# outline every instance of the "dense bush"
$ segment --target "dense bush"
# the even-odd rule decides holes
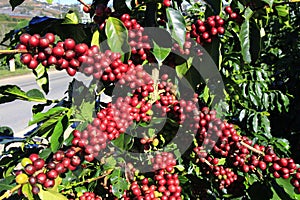
[[[113,1],[113,9],[107,6],[107,1],[95,0],[92,5],[84,5],[83,11],[89,13],[94,23],[79,25],[75,13],[68,13],[64,19],[34,17],[28,26],[5,35],[12,48],[4,53],[21,54],[20,61],[33,71],[42,90],[24,91],[16,85],[5,85],[0,87],[0,103],[7,103],[18,99],[40,103],[33,107],[33,116],[28,125],[38,124],[36,128],[23,139],[10,137],[14,134],[4,126],[1,130],[1,142],[6,145],[0,160],[1,182],[1,199],[9,198],[46,199],[258,199],[298,199],[300,190],[300,171],[296,152],[290,152],[289,139],[297,140],[298,126],[290,128],[284,126],[298,113],[291,107],[297,105],[299,77],[297,68],[299,64],[299,3],[279,1],[232,1],[229,6],[221,1],[209,1],[205,3],[190,1]],[[49,93],[48,70],[51,65],[76,78],[69,84],[68,97],[60,101],[46,99],[44,94]],[[78,72],[92,78],[88,85],[77,77]],[[14,147],[14,142],[22,142],[21,147]],[[23,1],[13,1],[13,8]],[[44,111],[45,107],[50,105],[52,109]]]

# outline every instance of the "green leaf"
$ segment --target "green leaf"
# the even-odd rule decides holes
[[[79,22],[78,17],[74,11],[69,11],[66,15],[63,22],[61,23],[64,24],[78,24]]]
[[[224,165],[226,161],[226,158],[223,158],[219,159],[218,165]]]
[[[0,87],[0,104],[3,103],[5,103],[16,100],[17,99],[27,101],[37,102],[41,102],[45,103],[48,101],[44,98],[43,94],[36,92],[39,91],[35,89],[30,91],[27,93],[26,93],[17,86],[15,85],[5,85]]]
[[[250,63],[251,62],[250,45],[250,25],[249,20],[253,13],[253,11],[249,8],[251,7],[247,7],[245,11],[245,20],[241,26],[241,29],[239,34],[239,38],[241,47],[241,51],[243,58],[246,63]]]
[[[241,121],[245,118],[246,114],[246,109],[242,109],[244,110],[241,110],[239,116],[239,120]]]
[[[189,58],[187,61],[180,65],[176,66],[176,72],[179,78],[183,78],[186,75],[190,68],[191,67],[193,58]]]
[[[132,147],[133,143],[133,137],[131,137],[131,136],[124,133],[125,134],[121,134],[120,137],[112,141],[112,144],[117,147],[121,149],[119,150],[124,150],[122,151],[128,150]]]
[[[53,0],[46,0],[48,4],[52,4]]]
[[[11,175],[12,176],[5,177],[4,179],[0,180],[0,192],[5,190],[9,190],[15,187],[14,186],[12,183],[15,179],[15,176]]]
[[[39,156],[45,160],[49,157],[52,152],[50,148],[45,148],[47,149],[41,150],[43,151],[39,153]]]
[[[114,169],[117,163],[114,157],[112,156],[108,157],[105,161],[105,164],[103,166],[104,170],[107,170]]]
[[[22,192],[28,200],[34,200],[34,198],[32,192],[32,187],[28,182],[26,185],[25,183],[22,187]]]
[[[29,123],[29,125],[32,125],[46,120],[52,118],[61,114],[64,112],[68,111],[70,109],[63,107],[55,107],[53,108],[52,108],[46,112],[44,113],[38,113],[34,115],[32,120]]]
[[[184,17],[182,15],[179,11],[172,8],[167,8],[166,11],[168,21],[167,25],[168,25],[169,32],[170,32],[173,39],[178,42],[178,43],[182,48],[184,44],[186,37],[186,25]]]
[[[129,53],[130,51],[130,47],[128,43],[128,32],[126,28],[122,22],[118,19],[113,17],[109,17],[106,22],[105,31],[107,38],[107,42],[111,50],[111,51],[121,53],[122,56],[125,53]]]
[[[178,177],[178,178],[180,182],[180,184],[184,184],[188,182],[190,180],[185,176],[181,175],[179,176]]]
[[[252,121],[252,125],[254,132],[258,132],[259,123],[258,122],[258,114],[255,114]]]
[[[264,128],[265,134],[266,135],[270,137],[272,137],[271,132],[270,122],[267,116],[263,115],[261,115],[261,126],[265,127]]]
[[[210,97],[209,87],[206,85],[203,92],[202,96],[205,103],[208,103],[208,101]]]
[[[45,68],[42,64],[39,64],[37,68],[34,70],[33,71],[34,75],[35,73],[37,83],[42,90],[43,88],[43,90],[47,95],[49,91],[49,79],[47,71],[49,69]]]
[[[129,186],[129,183],[125,180],[127,179],[121,178],[120,177],[117,183],[116,181],[116,183],[112,185],[112,192],[117,198],[121,199],[121,198],[123,195],[125,190],[127,190]]]
[[[9,0],[9,2],[12,8],[12,10],[16,9],[14,8],[22,4],[25,0]]]
[[[156,42],[153,41],[154,45],[153,50],[152,52],[159,64],[161,64],[167,57],[170,53],[171,52],[171,48],[164,48],[157,45]]]
[[[91,47],[92,46],[94,45],[100,47],[100,34],[98,30],[96,30],[93,35],[91,43]]]
[[[291,199],[300,199],[300,195],[295,193],[294,190],[294,186],[290,183],[290,179],[292,178],[287,179],[279,178],[280,179],[275,179],[278,185],[282,187],[286,193],[290,196]]]
[[[91,102],[84,100],[83,101],[79,107],[75,115],[75,118],[90,122],[93,120],[93,114],[95,107],[94,102]]]
[[[60,193],[52,191],[44,190],[43,189],[41,185],[38,185],[39,189],[40,187],[40,192],[38,193],[38,197],[39,196],[41,200],[49,200],[53,199],[58,200],[67,200],[69,199]]]
[[[64,132],[67,128],[69,124],[69,119],[67,115],[63,115],[65,116],[60,117],[56,124],[52,134],[51,137],[50,141],[50,145],[52,152],[56,152],[62,145],[63,141],[63,134]]]
[[[289,10],[286,5],[279,5],[275,7],[276,10],[279,16],[284,17],[288,16],[289,12]]]
[[[274,0],[261,0],[263,1],[269,5],[271,8],[273,5]]]
[[[288,96],[287,96],[282,93],[280,93],[281,100],[283,101],[283,104],[286,111],[290,110],[289,109],[289,104],[290,104]]]
[[[44,95],[40,90],[36,89],[31,89],[33,90],[29,90],[27,93],[26,91],[26,95],[30,98],[34,99],[38,99],[45,100],[45,96]]]

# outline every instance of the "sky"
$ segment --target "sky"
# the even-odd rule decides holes
[[[56,3],[60,2],[62,4],[71,4],[80,3],[76,0],[53,0],[54,3]],[[92,3],[92,0],[84,0],[84,2],[88,4]]]

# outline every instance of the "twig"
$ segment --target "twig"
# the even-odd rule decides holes
[[[89,7],[87,8],[91,9],[91,6],[87,4],[82,0],[78,0],[78,2],[79,2],[86,7]]]
[[[2,200],[8,198],[16,191],[23,186],[20,184],[16,186],[10,190],[6,191],[0,198],[0,200]]]
[[[86,183],[90,183],[103,178],[110,174],[111,174],[112,170],[108,170],[110,171],[106,171],[103,175],[96,177],[85,180],[77,183],[73,185],[69,186],[64,189],[67,189],[65,190],[70,189],[76,186],[85,184]]]
[[[13,50],[0,50],[0,54],[12,54],[23,53],[27,53],[28,51],[27,50],[15,49]]]
[[[240,143],[244,146],[248,148],[250,150],[256,153],[264,156],[265,155],[264,152],[260,151],[261,150],[256,149],[253,147],[249,145],[242,141]]]

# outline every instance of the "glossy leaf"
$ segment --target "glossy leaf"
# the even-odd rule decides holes
[[[22,187],[22,192],[28,200],[34,200],[34,198],[31,189],[32,191],[32,187],[28,182],[26,185],[25,183]]]
[[[78,17],[74,11],[69,11],[66,15],[63,22],[61,23],[64,24],[78,24],[79,22]]]
[[[94,45],[100,47],[100,34],[98,30],[96,30],[93,35],[91,43],[91,47],[92,46]]]
[[[121,178],[120,177],[116,183],[112,185],[112,192],[116,197],[120,199],[124,193],[124,191],[128,189],[129,183],[125,180],[127,179]]]
[[[125,53],[129,53],[130,51],[130,47],[128,43],[128,32],[126,28],[122,22],[118,19],[113,17],[109,17],[106,22],[105,31],[107,38],[107,42],[111,50],[111,51],[121,53],[122,56]]]
[[[52,108],[46,112],[45,113],[41,113],[41,112],[34,115],[33,118],[29,123],[29,125],[32,125],[54,117],[59,115],[63,113],[64,112],[68,111],[70,109],[63,107],[56,107]]]
[[[166,11],[168,21],[167,25],[173,39],[178,42],[178,43],[182,48],[184,44],[186,36],[186,26],[184,18],[179,11],[176,10],[172,8],[167,8]]]
[[[52,134],[51,137],[50,141],[50,145],[52,152],[56,152],[62,145],[64,137],[63,139],[63,136],[64,132],[67,128],[69,124],[69,120],[67,116],[68,115],[63,115],[65,116],[60,117],[57,122],[54,129]]]
[[[49,77],[47,72],[47,68],[46,68],[41,64],[39,64],[37,68],[34,71],[33,69],[33,73],[34,73],[36,77],[36,81],[37,83],[43,91],[47,94],[48,94],[49,90]]]
[[[37,102],[41,102],[46,103],[47,101],[42,93],[35,89],[31,90],[26,93],[17,86],[15,85],[3,85],[5,86],[0,86],[0,104],[3,103],[5,103],[13,101],[17,99],[27,101]]]
[[[262,0],[269,5],[271,8],[273,5],[274,0]]]
[[[171,48],[164,48],[159,46],[154,42],[153,41],[154,45],[153,50],[152,52],[158,62],[159,63],[161,64],[167,57],[170,53],[171,52]]]
[[[109,170],[114,169],[117,163],[114,157],[112,156],[111,156],[105,160],[105,164],[103,166],[104,170]]]
[[[43,190],[42,186],[38,185],[40,189],[40,193],[39,191],[38,195],[41,200],[48,200],[52,199],[59,200],[67,200],[69,199],[60,193],[52,191]]]
[[[245,20],[242,25],[241,28],[239,35],[239,38],[241,47],[241,51],[243,58],[246,63],[250,63],[251,62],[250,45],[250,24],[249,20],[253,13],[253,11],[249,8],[251,7],[247,7],[245,11]]]

